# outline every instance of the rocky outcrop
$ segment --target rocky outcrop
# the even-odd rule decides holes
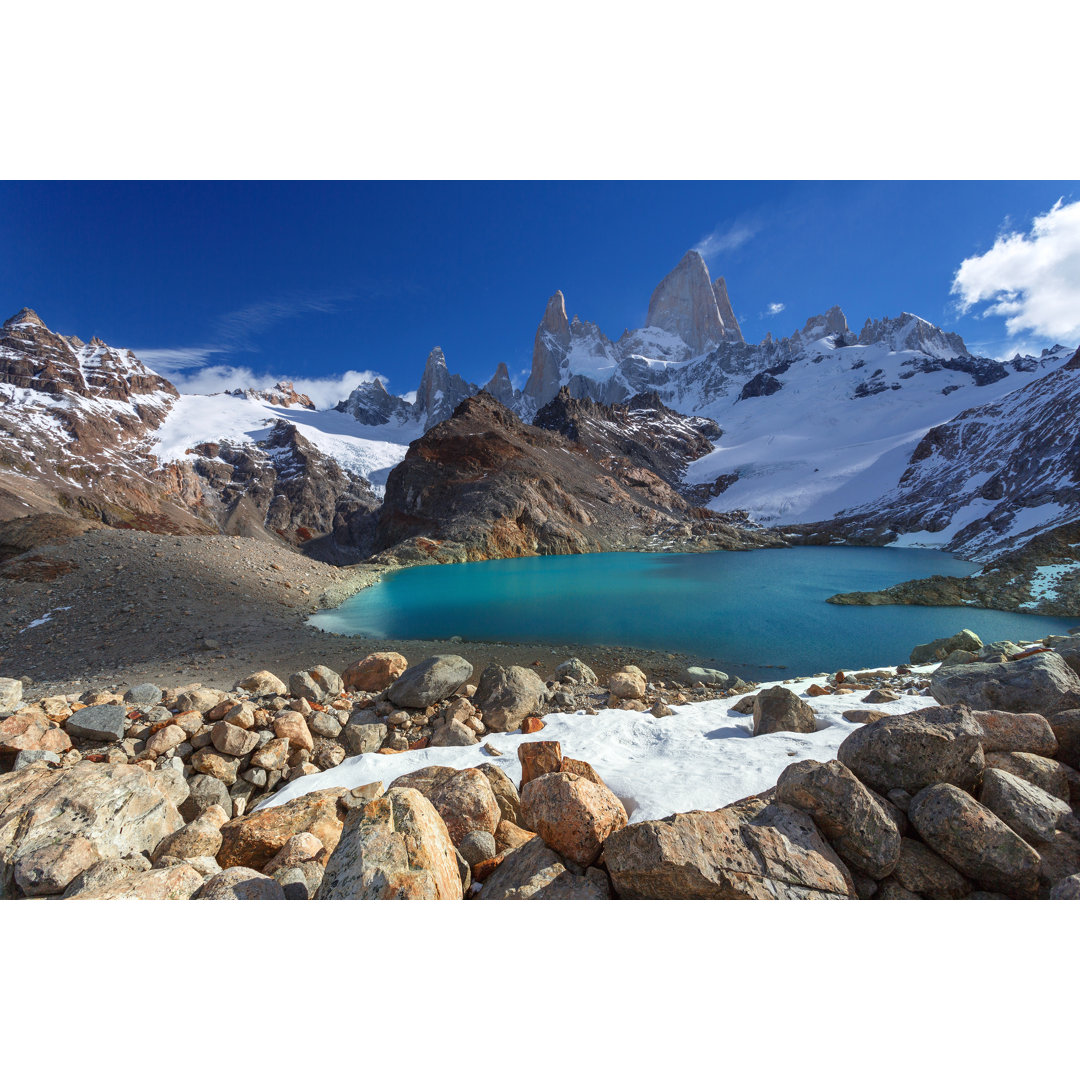
[[[316,406],[309,396],[297,391],[292,381],[284,380],[278,382],[271,388],[258,390],[253,388],[243,389],[238,388],[230,392],[231,396],[263,401],[269,404],[281,407],[291,407],[298,406],[305,409],[315,410]]]
[[[656,287],[650,299],[646,321],[646,327],[657,327],[680,337],[690,349],[690,355],[700,355],[725,340],[725,325],[718,308],[717,300],[706,264],[698,252],[691,250],[686,253],[675,268]]]

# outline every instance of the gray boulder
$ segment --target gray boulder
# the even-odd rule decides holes
[[[1062,762],[1033,754],[1020,752],[990,752],[985,754],[985,762],[987,769],[997,769],[1019,777],[1041,788],[1052,796],[1067,802],[1073,801],[1070,783],[1070,774],[1074,771]]]
[[[966,792],[948,782],[925,787],[913,798],[908,815],[922,841],[966,877],[987,889],[1018,898],[1034,898],[1039,884],[1040,855],[1032,847],[991,811]]]
[[[72,714],[66,722],[65,729],[70,736],[105,742],[116,742],[123,739],[126,728],[130,723],[127,719],[126,711],[122,706],[105,704],[87,707]]]
[[[992,768],[985,770],[979,800],[1020,836],[1030,844],[1051,843],[1055,840],[1057,831],[1068,818],[1069,825],[1077,825],[1068,803],[1049,794],[1036,785],[1010,773]]]
[[[207,879],[192,897],[197,900],[285,900],[285,894],[280,883],[273,878],[247,867],[233,866]]]
[[[22,701],[23,695],[23,684],[19,679],[0,678],[0,719],[5,717],[18,709]]]
[[[686,669],[685,676],[691,685],[697,682],[701,682],[707,686],[726,686],[732,681],[731,677],[721,670],[698,666],[691,666]]]
[[[582,684],[598,684],[598,679],[595,673],[587,664],[575,657],[563,662],[556,667],[554,673],[554,678],[560,681],[569,677]]]
[[[479,898],[483,900],[607,900],[612,898],[610,885],[606,872],[596,868],[584,869],[546,846],[541,838],[536,837],[509,853],[483,884]]]
[[[349,755],[355,755],[375,752],[380,748],[389,731],[388,725],[379,721],[373,710],[364,710],[354,714],[342,730],[341,738]]]
[[[17,753],[13,761],[12,771],[25,768],[32,764],[39,762],[45,762],[53,764],[60,764],[60,756],[52,751],[42,750],[22,750]]]
[[[403,708],[424,708],[448,697],[469,680],[473,671],[471,663],[462,657],[455,655],[437,655],[411,666],[387,689],[387,696],[392,703]]]
[[[430,740],[430,745],[435,747],[475,745],[479,740],[475,733],[458,720],[453,720],[443,724],[435,731]]]
[[[1080,769],[1080,709],[1071,709],[1058,713],[1051,717],[1049,722],[1058,746],[1057,758],[1074,769]]]
[[[297,672],[290,676],[289,685],[290,693],[295,697],[301,697],[319,703],[339,695],[345,689],[340,675],[325,666],[320,665],[310,669]]]
[[[815,732],[816,728],[816,721],[813,711],[809,705],[787,687],[775,686],[760,691],[754,698],[753,711],[754,724],[752,733],[756,736],[786,731],[805,733]]]
[[[483,861],[494,858],[496,853],[496,844],[493,834],[485,830],[472,830],[465,835],[456,846],[458,851],[465,860],[470,868]]]
[[[840,745],[836,756],[864,783],[882,794],[896,788],[913,793],[933,784],[950,783],[967,790],[974,790],[984,769],[984,755],[980,740],[982,729],[972,720],[970,711],[962,706],[952,708],[932,708],[898,716],[887,716],[852,732]]]
[[[1080,900],[1080,874],[1074,874],[1058,882],[1050,891],[1049,900]]]
[[[142,683],[132,687],[124,694],[124,700],[131,703],[150,706],[157,706],[161,701],[163,691],[153,683]]]
[[[231,819],[233,808],[232,800],[227,787],[222,780],[203,773],[192,773],[188,780],[188,794],[178,808],[180,814],[184,821],[190,823],[212,805],[219,805]]]
[[[974,632],[965,629],[950,637],[939,639],[915,647],[910,654],[909,664],[927,664],[943,660],[953,652],[960,650],[976,653],[983,647],[982,641]]]
[[[490,730],[504,732],[517,730],[526,717],[538,713],[546,697],[546,686],[532,670],[520,666],[502,667],[498,665],[490,665],[482,673],[474,700],[477,707],[482,710],[484,723]]]
[[[957,870],[919,841],[909,837],[902,837],[900,847],[900,856],[892,876],[900,886],[925,899],[961,899],[970,892],[971,886]]]
[[[1036,713],[1047,716],[1062,710],[1080,707],[1080,678],[1056,652],[1046,652],[1006,663],[974,663],[946,669],[939,668],[930,679],[930,694],[942,705],[967,705],[975,710],[1020,713]]]

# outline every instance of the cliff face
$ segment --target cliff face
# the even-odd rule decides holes
[[[742,529],[731,519],[692,507],[664,478],[618,453],[595,455],[559,433],[528,425],[483,391],[462,403],[450,418],[413,443],[404,461],[390,475],[376,531],[376,548],[400,559],[421,558],[449,561],[612,550],[660,548],[676,543],[686,546],[749,548],[777,541],[769,534]]]

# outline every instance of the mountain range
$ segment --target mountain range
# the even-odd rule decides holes
[[[941,547],[986,560],[1048,530],[1079,520],[1080,439],[1072,430],[1080,387],[1080,354],[1062,346],[1003,362],[972,355],[961,338],[911,314],[868,320],[856,334],[839,306],[811,317],[789,337],[746,342],[722,277],[713,279],[701,255],[691,250],[654,289],[644,326],[611,340],[595,323],[569,316],[562,292],[550,296],[535,334],[531,370],[523,388],[515,388],[504,363],[482,388],[451,372],[441,348],[430,351],[416,393],[394,396],[378,378],[360,385],[333,409],[319,410],[289,383],[212,395],[184,395],[129,351],[54,333],[28,308],[0,327],[0,521],[47,513],[163,532],[220,532],[268,537],[343,563],[386,551],[443,559],[634,546],[742,546],[817,538]]]

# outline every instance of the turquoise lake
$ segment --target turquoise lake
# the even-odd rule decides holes
[[[827,604],[825,598],[838,592],[880,589],[902,581],[937,574],[967,576],[979,567],[937,551],[833,546],[692,554],[614,553],[529,558],[409,568],[394,572],[334,610],[313,615],[311,624],[333,633],[390,639],[445,639],[456,635],[466,640],[622,646],[681,653],[744,678],[765,678],[905,662],[913,646],[969,627],[986,641],[1032,639],[1066,631],[1080,620],[954,607],[852,607]]]

